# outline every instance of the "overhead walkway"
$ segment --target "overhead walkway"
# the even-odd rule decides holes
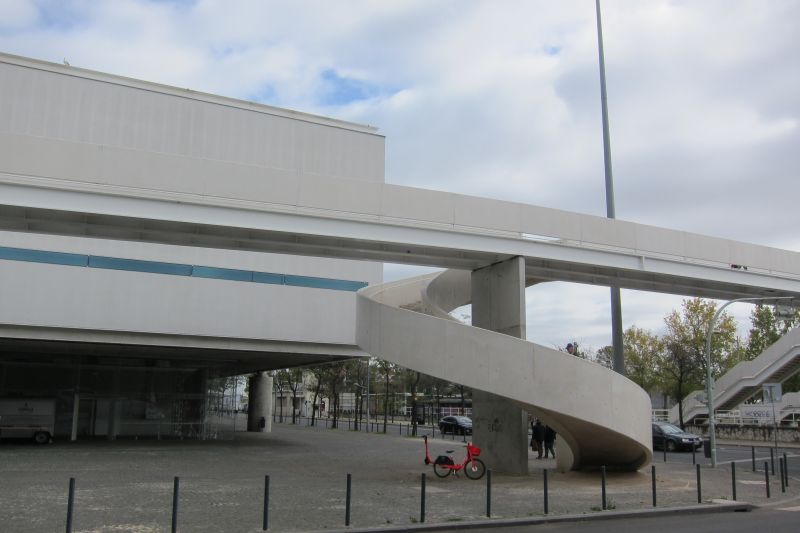
[[[356,341],[362,349],[379,357],[411,369],[510,399],[554,428],[569,447],[569,451],[559,447],[558,466],[560,470],[599,466],[623,469],[637,469],[651,460],[650,398],[643,390],[630,380],[598,364],[511,336],[462,324],[451,317],[447,312],[470,301],[470,271],[448,271],[365,288],[358,292]],[[538,280],[527,279],[528,286]]]
[[[768,348],[762,354],[750,361],[742,361],[714,382],[714,403],[718,410],[732,410],[761,390],[762,383],[782,382],[800,370],[800,328],[794,328]],[[689,394],[683,401],[684,423],[692,423],[698,416],[707,419],[708,411],[704,402],[705,392],[698,390]],[[677,403],[670,411],[670,421],[679,422],[679,412]]]

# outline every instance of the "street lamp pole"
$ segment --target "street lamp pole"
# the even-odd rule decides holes
[[[713,386],[711,367],[711,344],[713,331],[717,320],[727,306],[739,302],[748,302],[770,300],[792,299],[791,295],[784,297],[756,297],[735,299],[727,302],[720,307],[713,316],[708,326],[706,338],[706,395],[708,411],[711,464],[712,468],[716,467],[716,446],[715,423],[714,409]]]

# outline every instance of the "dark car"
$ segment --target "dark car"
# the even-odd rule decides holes
[[[702,446],[702,438],[692,433],[687,433],[677,426],[664,422],[654,422],[652,426],[653,448],[663,450],[665,446],[667,451],[676,451],[685,450],[689,451],[693,448],[697,449]]]
[[[448,433],[467,435],[472,435],[472,421],[469,417],[463,416],[445,416],[439,422],[439,426],[440,430],[443,434]]]

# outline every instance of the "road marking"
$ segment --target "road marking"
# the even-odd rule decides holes
[[[738,481],[740,484],[751,485],[765,485],[766,483],[765,481],[745,480],[740,480]]]

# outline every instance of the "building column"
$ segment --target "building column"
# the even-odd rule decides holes
[[[506,398],[478,390],[473,390],[473,428],[475,444],[482,449],[482,459],[495,470],[505,473],[523,475],[528,473],[528,440],[527,412]],[[523,257],[514,258],[473,271],[471,279],[472,307],[472,325],[478,327],[525,339],[525,265]],[[492,354],[488,353],[484,356],[491,360]]]
[[[80,395],[77,389],[75,389],[73,397],[73,408],[72,419],[71,436],[70,440],[73,441],[77,440],[78,425],[79,419],[80,399]]]
[[[248,413],[247,432],[271,432],[272,419],[271,415],[272,407],[272,398],[273,378],[266,372],[259,372],[249,378]],[[262,417],[264,421],[262,428]]]

